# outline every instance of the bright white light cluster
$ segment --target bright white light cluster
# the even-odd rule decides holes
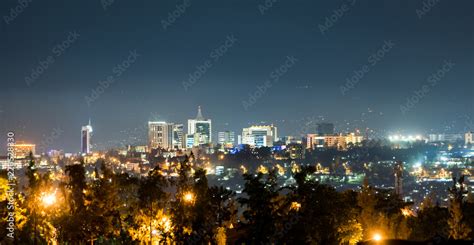
[[[421,135],[390,135],[388,138],[390,141],[395,142],[399,141],[406,142],[420,141],[424,139],[423,138]]]

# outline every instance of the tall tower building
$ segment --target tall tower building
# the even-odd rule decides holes
[[[90,119],[88,125],[83,126],[81,130],[81,152],[84,154],[89,154],[91,151],[91,138],[93,130],[91,124]]]
[[[211,119],[205,119],[202,114],[201,108],[199,105],[197,115],[195,119],[189,119],[188,122],[188,135],[194,135],[194,146],[202,145],[204,144],[208,144],[212,142],[212,123]]]
[[[403,184],[402,186],[403,178],[403,162],[401,161],[397,161],[395,164],[394,168],[395,184],[395,192],[400,198],[403,192]]]
[[[173,129],[173,148],[176,149],[180,149],[184,148],[185,144],[184,126],[183,124],[174,124]]]
[[[154,121],[152,122],[148,122],[148,144],[150,149],[154,149],[159,148],[169,149],[173,148],[174,125],[175,124],[158,121]]]

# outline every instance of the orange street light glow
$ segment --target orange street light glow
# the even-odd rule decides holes
[[[375,235],[374,233],[373,240],[376,241],[381,241],[382,240],[382,236],[380,234],[376,233]]]
[[[42,201],[45,206],[49,206],[55,203],[56,202],[56,198],[55,193],[49,193],[51,194],[47,194],[42,197]]]
[[[191,192],[186,192],[183,196],[184,201],[190,203],[194,201],[194,194]]]

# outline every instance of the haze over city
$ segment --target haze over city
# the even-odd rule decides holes
[[[65,3],[58,1],[32,2],[17,16],[10,13],[16,1],[3,1],[1,5],[2,13],[9,21],[2,22],[1,58],[0,125],[1,130],[15,130],[18,136],[38,141],[55,128],[61,128],[65,133],[53,145],[69,151],[78,150],[77,130],[91,118],[96,131],[95,142],[109,148],[122,139],[118,132],[132,131],[155,119],[177,122],[184,122],[195,115],[197,106],[201,105],[206,116],[214,120],[214,130],[239,130],[243,127],[257,122],[278,123],[282,133],[290,135],[296,132],[295,128],[313,118],[324,117],[342,130],[346,121],[359,128],[372,128],[382,132],[404,130],[413,133],[426,133],[432,130],[460,133],[473,115],[472,104],[473,68],[472,1],[463,1],[458,4],[441,1],[424,13],[422,2],[399,2],[383,1],[375,3],[338,1],[322,3],[306,1],[289,2],[277,1],[268,7],[263,3],[234,1],[217,3],[212,1],[181,3],[184,12],[170,18],[178,3],[146,1],[141,3],[121,1],[81,3]],[[427,83],[429,77],[443,67],[447,60],[455,65],[406,113],[402,113],[400,107]],[[272,79],[270,74],[284,63],[288,55],[299,60],[248,108],[242,104],[254,98],[257,87]],[[109,76],[117,75],[112,70],[129,58],[133,50],[138,55],[129,67],[89,105],[85,99]],[[208,59],[213,63],[189,88],[183,85]],[[374,65],[368,58],[379,51],[388,40],[394,44]],[[222,46],[230,36],[234,41],[216,61],[210,54]],[[341,93],[341,87],[361,70],[362,75],[346,93]],[[50,55],[55,59],[41,74],[33,74]],[[363,65],[369,65],[369,72],[363,72]],[[56,47],[65,43],[64,49]]]

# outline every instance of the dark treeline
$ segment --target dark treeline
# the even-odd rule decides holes
[[[431,197],[427,197],[417,212],[411,210],[411,204],[403,202],[390,190],[374,189],[366,180],[358,191],[337,192],[333,187],[317,182],[313,174],[316,170],[314,166],[302,167],[300,171],[294,173],[295,185],[283,188],[278,185],[276,170],[267,173],[243,174],[244,184],[243,194],[237,197],[235,193],[220,186],[209,186],[205,171],[197,166],[191,156],[180,163],[177,177],[165,177],[157,166],[146,177],[140,178],[114,173],[105,161],[100,159],[91,178],[87,177],[83,163],[65,166],[63,180],[53,182],[49,174],[39,175],[32,159],[26,173],[29,181],[23,193],[15,193],[15,235],[12,241],[6,235],[8,222],[5,218],[1,222],[1,243],[22,244],[75,244],[278,244],[351,244],[371,239],[376,233],[387,239],[427,240],[437,236],[455,239],[473,239],[474,204],[465,200],[466,191],[463,177],[456,179],[450,189],[450,207],[440,207]],[[2,191],[1,214],[6,218],[8,213],[6,192]],[[7,182],[4,175],[0,184],[5,191]],[[54,193],[54,199],[49,197],[49,193]]]

